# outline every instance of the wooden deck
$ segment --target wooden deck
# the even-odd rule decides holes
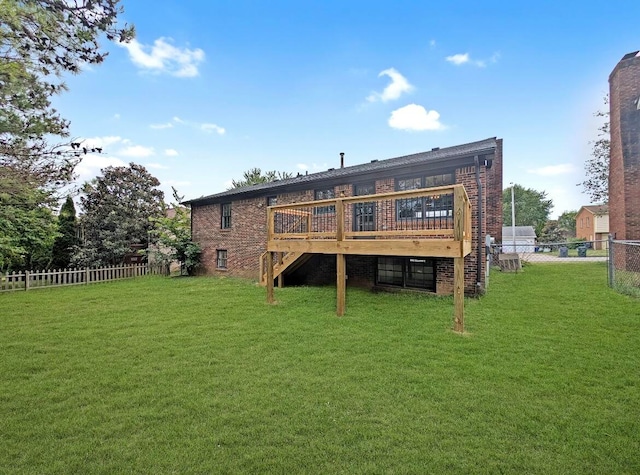
[[[281,285],[283,273],[299,259],[310,254],[335,254],[337,258],[338,315],[344,314],[345,270],[345,255],[354,255],[446,257],[454,259],[454,298],[456,305],[455,329],[462,332],[464,287],[464,257],[472,251],[471,205],[463,184],[354,197],[338,197],[334,199],[273,206],[267,209],[267,250],[261,259],[260,274],[262,282],[267,286],[269,301],[273,301],[273,285],[276,277]]]

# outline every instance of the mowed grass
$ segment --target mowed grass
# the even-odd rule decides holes
[[[613,292],[607,287],[605,263],[529,265],[519,274],[492,273],[490,292],[480,300],[466,300],[466,335],[451,332],[453,299],[411,294],[378,294],[348,288],[346,316],[335,317],[335,288],[276,288],[277,305],[266,305],[264,289],[243,280],[210,278],[143,278],[131,281],[0,295],[0,473],[517,473],[640,474],[640,301]]]

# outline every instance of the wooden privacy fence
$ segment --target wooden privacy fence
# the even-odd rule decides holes
[[[131,264],[96,268],[61,269],[15,272],[7,274],[0,274],[0,292],[23,290],[26,291],[38,288],[78,285],[133,278],[146,275],[168,275],[168,267],[163,265]]]

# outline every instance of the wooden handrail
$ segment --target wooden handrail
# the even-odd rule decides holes
[[[285,250],[293,246],[276,245],[277,242],[314,241],[320,239],[332,240],[339,243],[344,241],[386,239],[432,239],[459,243],[454,246],[463,256],[471,251],[472,228],[471,219],[471,203],[463,184],[458,184],[415,190],[382,193],[370,195],[336,198],[271,206],[267,208],[268,230],[268,245],[270,249]],[[399,217],[397,203],[407,199],[437,197],[444,196],[452,196],[451,208],[448,204],[440,209],[438,203],[433,210],[421,208],[415,210],[415,217]],[[351,204],[377,202],[373,224],[377,229],[370,230],[352,231],[351,224],[355,218]],[[279,229],[277,233],[275,216],[279,214],[299,216],[299,219],[307,219],[307,231],[290,232],[291,226],[287,230]],[[314,213],[314,208],[332,206],[336,209],[330,213]],[[261,275],[267,270],[263,268]],[[260,263],[264,262],[263,256]]]

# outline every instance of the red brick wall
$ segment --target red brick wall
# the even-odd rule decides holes
[[[610,75],[610,126],[611,138],[609,184],[609,217],[610,231],[618,239],[640,240],[640,113],[637,102],[640,97],[640,57],[633,57],[619,62]]]
[[[580,239],[591,240],[595,240],[595,216],[590,211],[585,208],[583,208],[576,217],[576,238]]]
[[[266,197],[236,201],[232,202],[231,217],[231,229],[221,229],[221,204],[198,206],[192,206],[192,227],[193,235],[192,239],[200,244],[203,250],[201,272],[208,274],[224,274],[228,273],[247,278],[258,279],[259,257],[266,249]],[[218,249],[227,250],[227,269],[218,269],[216,265]]]
[[[502,189],[503,191],[503,167],[502,156],[503,152],[502,147],[503,143],[502,139],[496,139],[497,146],[491,169],[486,171],[487,175],[486,194],[486,223],[485,234],[489,234],[495,238],[497,242],[502,242],[503,212]]]
[[[254,279],[258,279],[259,258],[266,248],[266,197],[232,201],[231,230],[221,230],[221,205],[192,205],[193,240],[203,247],[202,272],[208,274],[229,274]],[[478,256],[482,263],[481,281],[484,282],[485,257],[483,245],[478,249],[477,237],[478,229],[477,203],[478,197],[474,166],[456,170],[456,182],[464,185],[472,204],[472,230],[473,234],[472,253],[465,258],[465,291],[467,295],[475,295],[478,291],[476,284]],[[484,185],[482,205],[486,211],[483,216],[483,230],[497,236],[496,231],[502,229],[501,186],[502,156],[501,147],[498,147],[492,168],[488,171],[484,167],[480,167],[480,178]],[[373,285],[375,273],[375,257],[347,256],[347,273],[350,285]],[[438,294],[451,294],[453,290],[453,259],[436,259],[436,288]],[[329,273],[332,282],[335,275],[329,268],[335,268],[335,256],[316,256],[303,267],[315,269],[314,274]],[[314,200],[314,189],[277,195],[278,204],[300,203]],[[395,192],[395,180],[391,178],[375,181],[376,193]],[[226,270],[216,269],[216,252],[219,248],[228,251],[228,265]],[[336,196],[352,196],[352,183],[335,186]],[[308,275],[311,280],[318,283],[324,279],[320,276]],[[395,221],[395,208],[391,205],[390,212]],[[347,207],[346,212],[351,213],[351,207]],[[491,209],[486,209],[491,202]]]
[[[475,167],[467,167],[456,170],[456,183],[464,185],[470,200],[472,208],[472,252],[464,258],[465,280],[465,293],[473,295],[481,291],[476,285],[477,271],[477,259],[480,258],[482,263],[482,269],[480,280],[484,286],[484,274],[486,266],[486,258],[484,244],[478,249],[478,216],[477,212],[478,206],[478,189],[476,183],[476,176]],[[484,202],[480,204],[486,210],[487,189],[486,184],[486,167],[480,167],[480,181],[484,186],[482,196]],[[453,260],[449,259],[450,263],[444,264],[448,270],[449,264],[451,267],[451,286],[453,283]],[[483,215],[482,229],[486,235],[486,224],[487,214],[486,211]]]

